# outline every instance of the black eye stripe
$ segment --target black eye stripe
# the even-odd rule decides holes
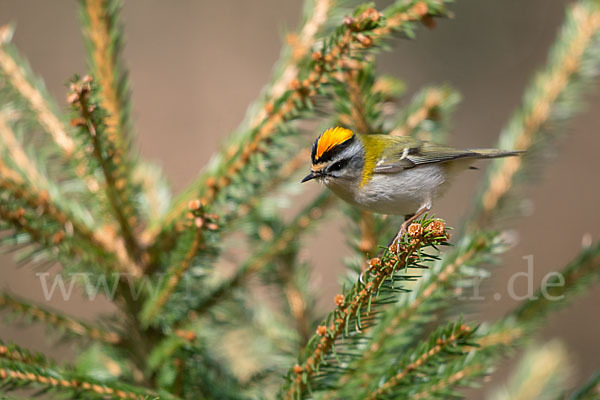
[[[344,159],[337,161],[329,166],[328,171],[338,171],[345,167],[348,163],[349,159]]]

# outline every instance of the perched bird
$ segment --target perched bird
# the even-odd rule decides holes
[[[442,195],[456,174],[469,168],[476,159],[494,158],[518,155],[520,151],[506,151],[491,149],[460,150],[407,137],[400,137],[378,134],[362,135],[341,127],[335,127],[325,131],[314,141],[311,157],[312,165],[311,172],[301,182],[305,182],[315,179],[324,184],[338,196],[347,202],[370,212],[405,216],[405,221],[402,225],[396,239],[401,238],[409,224],[431,208],[433,200]]]

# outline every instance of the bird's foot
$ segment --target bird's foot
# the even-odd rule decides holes
[[[403,240],[404,235],[407,233],[408,222],[409,223],[411,222],[407,220],[401,225],[400,229],[395,237],[392,241],[390,245],[391,246],[399,245]]]

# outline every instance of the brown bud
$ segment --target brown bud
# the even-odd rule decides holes
[[[90,75],[86,75],[82,78],[82,82],[85,84],[88,84],[92,82],[93,80],[93,79]]]
[[[193,199],[195,200],[191,200],[188,204],[188,208],[192,211],[195,211],[201,208],[201,203],[199,199]]]
[[[340,294],[336,294],[338,295],[335,295],[334,300],[335,304],[339,307],[343,307],[345,302],[345,299],[344,295]]]
[[[73,92],[68,94],[66,99],[68,104],[72,104],[76,103],[79,99],[79,94],[75,92]]]
[[[322,53],[320,51],[316,51],[312,53],[312,56],[313,60],[318,61],[322,58]]]
[[[189,341],[192,341],[196,339],[196,334],[192,331],[180,329],[179,329],[175,331],[176,335],[179,337]]]
[[[212,187],[216,186],[216,182],[215,178],[211,177],[210,177],[206,180],[206,184],[208,187]]]
[[[57,231],[52,237],[54,244],[58,244],[62,241],[65,236],[65,235],[64,231]]]
[[[300,374],[303,372],[303,368],[300,365],[296,364],[293,368],[293,372],[296,374]]]
[[[325,336],[327,333],[327,327],[323,325],[319,325],[316,330],[316,333],[320,336]]]
[[[350,27],[355,23],[355,19],[353,17],[349,16],[348,16],[344,18],[343,22],[345,26]]]
[[[445,225],[443,221],[438,219],[433,221],[427,226],[427,230],[437,237],[442,236],[445,234]]]
[[[381,17],[381,13],[377,10],[373,8],[368,8],[360,15],[360,19],[364,21],[365,20],[370,20],[374,22],[378,22]]]
[[[271,114],[273,112],[274,108],[274,106],[272,102],[268,102],[265,106],[265,111],[269,114]]]
[[[292,90],[296,90],[300,88],[300,81],[297,79],[293,79],[290,83],[290,89]]]
[[[50,197],[48,191],[46,190],[42,190],[39,195],[40,201],[45,202],[43,203],[48,202]]]
[[[422,17],[426,15],[428,12],[428,7],[426,3],[424,2],[417,2],[413,8],[413,11],[418,15]]]
[[[369,264],[371,267],[375,267],[380,265],[381,261],[379,258],[373,258],[369,260]]]
[[[365,47],[369,47],[373,44],[373,40],[368,36],[363,34],[364,33],[358,33],[356,36],[356,40],[358,40],[364,48]]]
[[[422,226],[418,223],[413,223],[408,227],[407,232],[410,236],[414,238],[422,236],[424,231]]]

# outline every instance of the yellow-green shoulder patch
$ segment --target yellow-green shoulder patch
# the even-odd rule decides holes
[[[314,157],[315,161],[319,159],[322,155],[331,149],[340,144],[353,137],[353,132],[348,129],[340,127],[335,127],[327,130],[322,134],[318,140]]]
[[[360,187],[364,186],[370,181],[377,162],[380,158],[385,148],[385,141],[381,139],[381,135],[364,135],[360,136],[363,144],[365,150],[363,172]]]

